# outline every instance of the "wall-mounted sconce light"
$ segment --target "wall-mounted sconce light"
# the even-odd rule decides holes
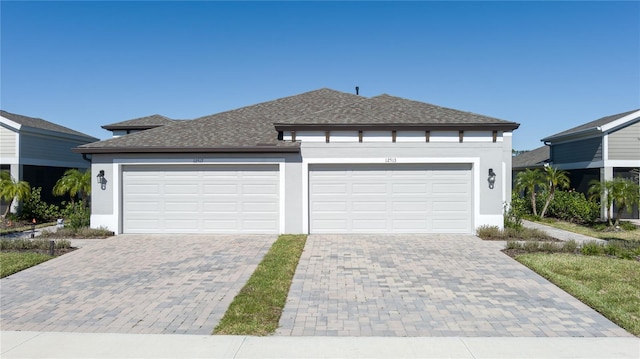
[[[104,170],[100,170],[98,174],[97,175],[97,182],[98,184],[102,184],[104,179],[105,174]]]
[[[492,189],[493,189],[495,184],[496,178],[496,174],[491,167],[488,172],[488,178],[489,188]]]

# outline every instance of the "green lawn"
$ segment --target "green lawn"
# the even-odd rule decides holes
[[[567,254],[549,254],[533,253],[516,256],[517,260],[549,280],[570,294],[596,310],[612,321],[636,336],[640,336],[640,261],[616,259],[600,256],[583,256]]]
[[[41,263],[53,258],[52,256],[37,253],[23,252],[2,252],[0,255],[0,278],[3,278],[12,274]]]
[[[303,251],[306,240],[306,235],[281,235],[270,249],[240,292],[234,299],[224,316],[214,330],[214,334],[241,335],[265,335],[272,334],[277,329],[279,321],[299,259]]]
[[[613,231],[602,231],[589,227],[573,223],[549,219],[539,222],[539,223],[553,227],[592,237],[607,240],[615,239],[626,240],[635,240],[640,241],[640,229],[637,229],[629,231],[621,231],[617,232]]]

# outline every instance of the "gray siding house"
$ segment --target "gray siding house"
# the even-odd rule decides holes
[[[572,187],[581,192],[586,193],[589,187],[588,182],[594,179],[602,181],[618,177],[633,178],[632,170],[640,167],[640,110],[634,110],[598,119],[542,139],[550,150],[548,162],[553,166],[569,172]],[[625,213],[625,218],[639,218],[637,205],[631,214]]]
[[[59,202],[62,198],[53,196],[51,192],[54,185],[67,169],[73,168],[86,169],[90,167],[90,163],[83,159],[82,155],[70,151],[75,147],[100,140],[99,139],[65,127],[41,119],[16,114],[5,111],[0,111],[0,169],[9,171],[14,178],[29,182],[32,187],[42,187],[42,198],[49,202]]]
[[[518,127],[516,123],[387,95],[368,98],[328,89],[321,89],[187,121],[179,121],[159,127],[77,147],[74,151],[92,156],[92,174],[102,185],[93,187],[91,227],[104,226],[117,233],[473,233],[479,225],[503,225],[503,204],[510,200],[512,133]]]

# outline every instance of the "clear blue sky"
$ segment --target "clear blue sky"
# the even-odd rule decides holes
[[[363,96],[388,94],[522,123],[514,135],[514,148],[520,150],[537,148],[543,137],[601,117],[640,108],[640,2],[187,2],[1,2],[1,108],[7,111],[45,119],[103,139],[111,135],[99,126],[157,113],[177,119],[189,119],[325,87],[352,93],[358,85]]]

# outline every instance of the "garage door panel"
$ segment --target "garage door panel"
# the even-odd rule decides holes
[[[368,232],[381,233],[469,233],[471,229],[471,164],[397,164],[393,165],[310,165],[309,186],[310,229],[312,233]],[[332,202],[340,202],[333,207]]]
[[[188,166],[177,165],[161,168],[154,166],[125,166],[123,174],[123,229],[125,233],[197,233],[201,232],[216,233],[277,233],[279,224],[279,177],[277,165],[210,165]]]

